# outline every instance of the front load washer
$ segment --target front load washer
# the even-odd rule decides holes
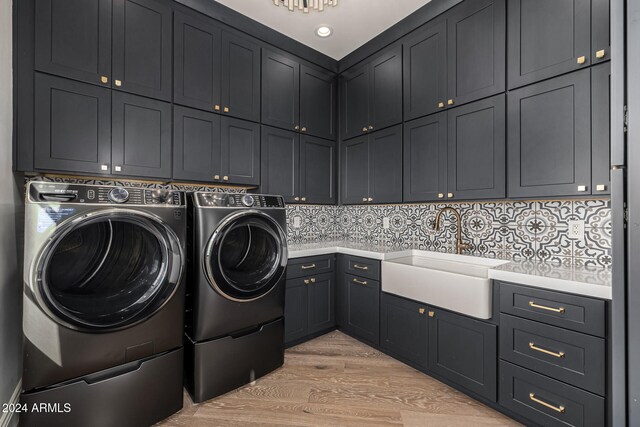
[[[32,182],[27,185],[26,210],[23,318],[24,343],[23,386],[22,402],[28,405],[52,404],[69,405],[69,411],[26,411],[21,418],[22,425],[150,425],[182,408],[183,329],[186,226],[186,206],[184,193],[175,191],[90,185]]]
[[[194,400],[200,402],[237,388],[283,365],[283,325],[285,278],[284,274],[288,258],[286,235],[286,212],[283,198],[279,196],[201,192],[189,194],[189,264],[185,323],[186,385]]]

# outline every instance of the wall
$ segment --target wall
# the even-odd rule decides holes
[[[345,240],[406,249],[413,248],[432,251],[454,252],[456,228],[453,215],[447,213],[444,217],[441,231],[434,231],[433,224],[438,210],[445,206],[453,206],[461,212],[463,220],[463,239],[473,245],[468,254],[478,256],[511,260],[538,260],[567,265],[611,266],[611,224],[610,201],[606,199],[585,200],[531,201],[503,201],[478,203],[422,204],[356,206],[289,206],[288,211],[289,243],[307,243],[325,240]],[[584,221],[584,234],[577,238],[569,238],[569,222],[573,220]],[[389,226],[385,228],[385,218],[389,219]]]
[[[12,171],[13,92],[12,77],[12,0],[0,0],[0,403],[8,402],[13,397],[21,377],[22,341],[21,310],[22,280],[18,259],[21,259],[22,226],[23,206],[21,198],[21,178],[16,179]],[[9,421],[8,414],[0,413],[0,425]],[[13,417],[12,424],[17,423],[17,417]]]

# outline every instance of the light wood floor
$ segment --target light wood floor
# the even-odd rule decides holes
[[[194,405],[185,392],[185,406],[182,411],[160,424],[167,427],[200,426],[378,426],[386,425],[407,426],[515,426],[519,424],[492,409],[390,357],[335,330],[324,336],[287,350],[283,367],[250,385],[199,405]]]

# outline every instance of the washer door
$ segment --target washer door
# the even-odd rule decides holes
[[[204,268],[210,283],[222,296],[234,301],[252,301],[264,296],[274,288],[284,273],[287,261],[287,253],[286,238],[280,226],[270,216],[258,211],[244,211],[226,217],[221,223],[210,239],[205,250]]]
[[[151,316],[169,300],[177,288],[182,274],[182,252],[177,236],[153,216],[136,211],[112,210],[87,215],[70,221],[54,232],[38,258],[35,271],[39,297],[51,314],[73,328],[97,330],[109,330],[129,326]]]

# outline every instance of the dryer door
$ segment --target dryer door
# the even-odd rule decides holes
[[[119,209],[87,214],[64,223],[51,237],[36,260],[35,271],[36,295],[45,309],[56,319],[73,328],[97,330],[111,330],[129,326],[151,316],[169,300],[177,289],[183,270],[182,250],[177,236],[154,216],[139,211]]]
[[[253,301],[265,295],[275,287],[284,274],[287,261],[287,250],[286,237],[281,227],[270,217],[262,212],[252,210],[231,214],[223,220],[209,240],[203,260],[205,272],[212,287],[225,298],[235,301]]]

